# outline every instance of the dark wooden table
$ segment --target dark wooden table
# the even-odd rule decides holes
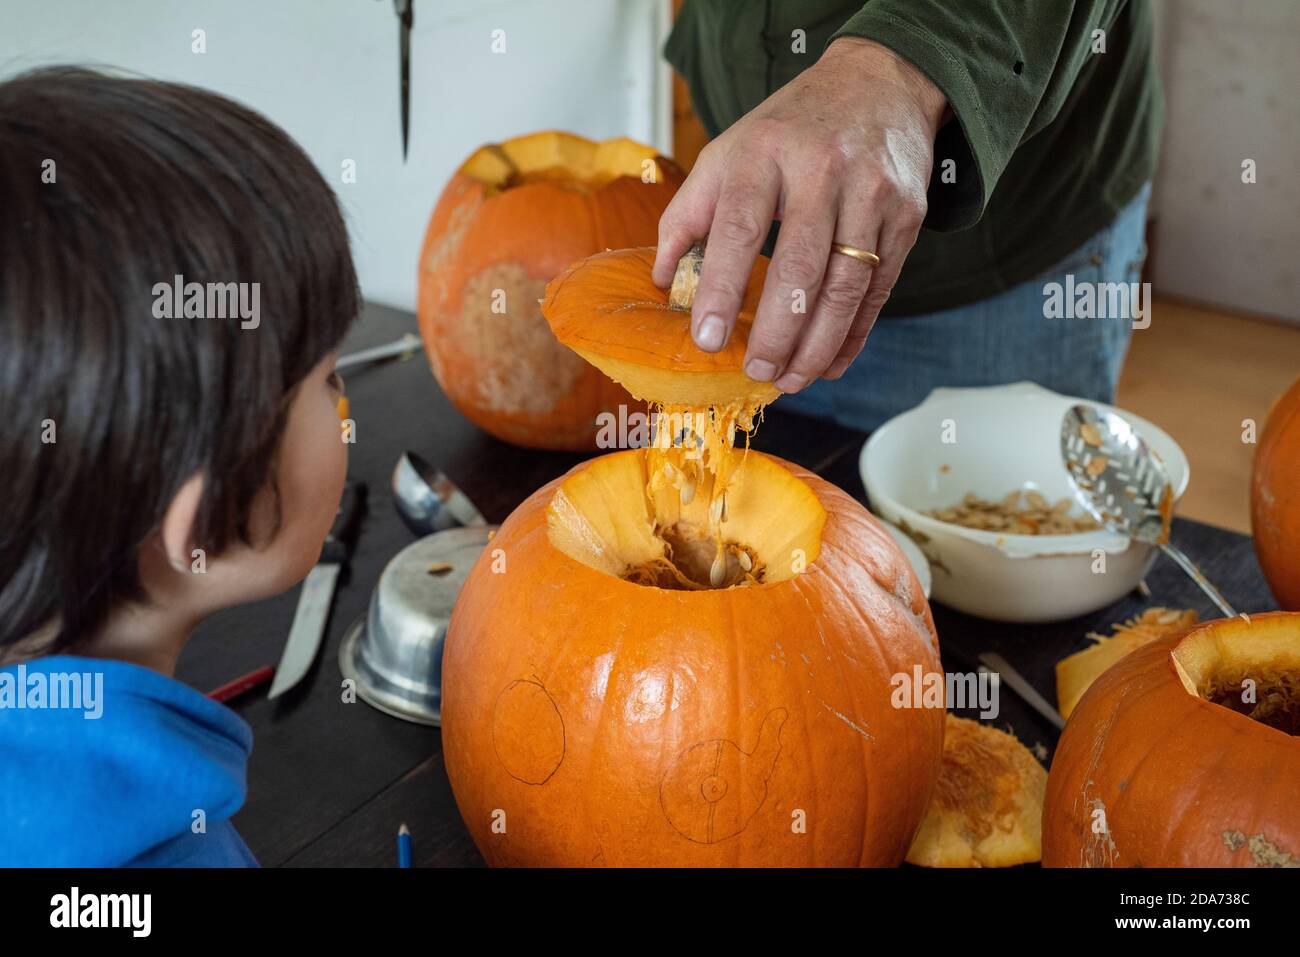
[[[405,821],[413,831],[415,866],[477,866],[483,864],[461,820],[444,769],[440,731],[394,719],[361,702],[343,703],[337,647],[345,627],[365,612],[370,592],[387,560],[413,539],[393,509],[388,478],[401,451],[411,448],[442,469],[467,492],[490,522],[499,523],[533,490],[572,467],[585,456],[524,450],[499,442],[468,423],[451,405],[432,378],[424,355],[351,372],[346,380],[357,431],[349,475],[369,485],[369,507],[349,573],[340,581],[326,640],[313,668],[300,685],[274,703],[255,691],[233,705],[255,730],[255,744],[249,768],[247,802],[234,822],[263,866],[392,866],[396,828]],[[934,611],[948,669],[966,672],[979,652],[998,651],[1051,701],[1055,701],[1054,662],[1085,645],[1085,634],[1136,613],[1149,604],[1195,608],[1208,617],[1214,609],[1172,563],[1160,560],[1147,579],[1154,597],[1148,602],[1135,595],[1092,616],[1042,627],[989,623],[936,605]],[[203,624],[181,657],[177,677],[204,691],[265,664],[277,664],[296,608],[298,589],[280,597],[223,612]],[[856,462],[865,434],[781,411],[779,401],[768,413],[753,445],[808,467],[866,502]],[[1179,519],[1173,535],[1237,608],[1252,612],[1275,608],[1247,536]],[[344,351],[393,340],[416,327],[411,314],[371,305],[351,333]],[[1055,746],[1055,730],[1011,694],[1004,694],[998,723],[1029,745]]]

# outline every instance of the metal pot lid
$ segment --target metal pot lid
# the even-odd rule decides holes
[[[340,648],[340,667],[345,678],[354,679],[359,697],[381,711],[418,723],[441,725],[441,671],[443,647],[452,609],[469,572],[498,526],[476,526],[442,530],[410,544],[389,561],[371,597],[367,617],[348,628]]]

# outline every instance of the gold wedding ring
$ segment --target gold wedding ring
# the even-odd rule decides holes
[[[866,264],[870,267],[874,268],[880,265],[881,260],[875,253],[845,244],[837,243],[832,243],[831,248],[833,252],[840,253],[858,260]]]

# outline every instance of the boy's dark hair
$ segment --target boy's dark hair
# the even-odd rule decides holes
[[[293,392],[311,368],[339,343],[360,306],[345,227],[335,197],[304,152],[286,133],[258,114],[212,92],[177,84],[62,68],[34,71],[0,84],[0,650],[58,619],[61,628],[44,652],[71,648],[102,625],[113,606],[143,597],[137,569],[138,548],[159,523],[182,482],[199,470],[206,480],[195,531],[198,544],[214,555],[236,540],[249,541],[248,519],[254,494],[274,477],[274,460]],[[179,275],[188,283],[260,283],[260,326],[241,329],[241,318],[155,318],[155,286]]]

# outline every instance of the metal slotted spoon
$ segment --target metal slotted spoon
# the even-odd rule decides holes
[[[1156,547],[1178,564],[1225,615],[1235,617],[1238,613],[1189,558],[1168,540],[1167,516],[1172,512],[1173,490],[1165,466],[1124,418],[1083,403],[1069,408],[1061,420],[1060,451],[1078,499],[1091,516],[1107,530]]]

